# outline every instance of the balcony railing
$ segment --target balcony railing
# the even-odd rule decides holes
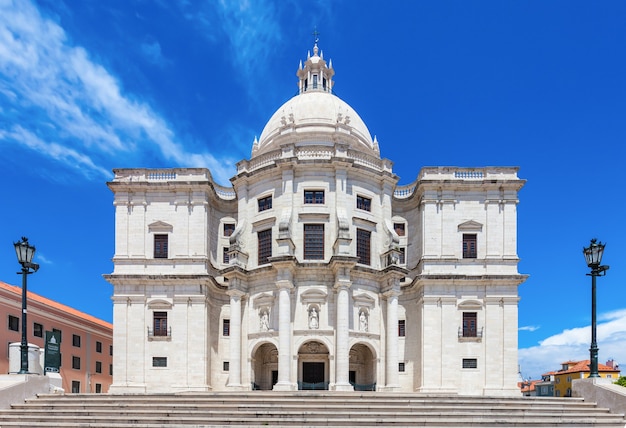
[[[170,340],[171,338],[172,331],[171,326],[164,330],[156,330],[156,331],[149,327],[147,327],[147,332],[148,340]]]
[[[468,339],[481,339],[483,336],[483,327],[474,329],[468,328],[459,327],[458,330],[458,336],[459,338]]]

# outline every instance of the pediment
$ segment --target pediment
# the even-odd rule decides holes
[[[274,293],[266,292],[268,293],[263,293],[253,299],[253,305],[255,309],[263,307],[272,308],[273,304],[275,298],[273,294]]]
[[[163,309],[167,310],[172,308],[173,304],[171,300],[172,299],[162,298],[155,298],[147,300],[147,305],[148,309]]]
[[[483,308],[483,304],[481,301],[472,299],[470,300],[465,300],[457,304],[459,310],[460,309],[468,310],[472,309],[475,310],[479,310]]]
[[[465,222],[458,225],[458,230],[461,231],[470,231],[481,232],[484,225],[480,223],[473,220],[470,220]]]
[[[373,308],[375,305],[375,299],[374,299],[370,296],[366,294],[365,295],[364,293],[353,296],[353,299],[356,305],[356,306],[361,307]]]
[[[311,288],[301,293],[301,301],[305,304],[314,303],[318,303],[320,304],[325,302],[327,298],[327,293],[325,290],[317,288]]]
[[[171,224],[161,221],[157,221],[148,225],[148,228],[150,232],[170,232],[170,234],[173,230],[173,226]]]

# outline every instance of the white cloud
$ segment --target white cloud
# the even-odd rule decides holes
[[[589,350],[591,339],[591,326],[585,326],[565,330],[558,334],[549,337],[539,342],[539,345],[519,350],[519,362],[523,377],[536,379],[540,378],[541,374],[560,369],[561,363],[570,360],[589,360]],[[611,358],[620,363],[626,363],[626,349],[623,345],[626,341],[626,309],[623,309],[603,314],[598,317],[597,332],[597,339],[599,350],[599,362],[604,363]]]
[[[101,65],[93,61],[86,49],[71,44],[62,28],[53,21],[42,16],[34,5],[27,1],[5,1],[0,2],[0,100],[4,101],[4,115],[10,115],[9,122],[19,122],[21,126],[3,133],[6,143],[23,145],[48,156],[71,170],[81,166],[99,174],[108,169],[104,165],[117,166],[116,156],[134,157],[156,156],[180,166],[209,167],[218,182],[226,183],[234,170],[230,161],[222,161],[207,153],[189,153],[166,120],[144,102],[124,92],[119,80]],[[14,138],[18,133],[27,136],[26,142]]]

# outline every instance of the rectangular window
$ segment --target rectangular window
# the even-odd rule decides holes
[[[462,359],[462,368],[465,369],[476,369],[477,367],[477,359],[473,358],[466,358]]]
[[[96,383],[95,386],[95,393],[102,393],[102,385],[100,383]]]
[[[111,363],[109,366],[109,375],[112,376],[113,374],[113,366]]]
[[[463,234],[463,258],[477,258],[477,234]]]
[[[371,199],[363,196],[357,195],[356,206],[359,209],[367,211],[371,211]]]
[[[109,348],[109,355],[112,356],[113,354],[113,345],[110,345]]]
[[[80,357],[74,356],[72,358],[72,368],[75,369],[79,370],[81,364]]]
[[[79,335],[73,334],[72,339],[72,345],[75,347],[81,347],[81,338]]]
[[[102,373],[102,363],[100,361],[96,361],[95,368],[95,372],[98,373]]]
[[[322,190],[305,190],[304,193],[304,203],[307,204],[324,204],[325,202],[325,192]]]
[[[153,357],[152,362],[152,366],[155,367],[167,367],[167,357]]]
[[[269,259],[272,255],[272,233],[271,229],[266,229],[268,230],[259,231],[257,235],[258,235],[258,265],[269,263]]]
[[[12,331],[19,331],[19,318],[11,315],[9,315],[8,318],[8,329]]]
[[[398,367],[399,372],[405,372],[405,364],[404,362],[400,362],[399,365],[399,369]]]
[[[72,393],[80,393],[80,382],[78,381],[72,381],[71,385]]]
[[[168,258],[168,234],[154,234],[154,258]]]
[[[156,310],[153,314],[153,336],[168,336],[168,331],[167,312],[156,312]]]
[[[324,260],[324,224],[304,224],[304,259],[309,260]]]
[[[394,223],[394,230],[397,234],[399,236],[405,236],[405,224],[403,223]]]
[[[317,89],[318,85],[318,75],[313,75],[313,89]]]
[[[406,333],[405,328],[406,325],[405,320],[398,320],[398,336],[401,337],[405,337]]]
[[[229,223],[224,223],[223,228],[223,234],[226,238],[227,237],[231,236],[235,229],[235,224]]]
[[[358,263],[370,265],[371,259],[371,247],[370,249],[371,232],[363,229],[357,229],[357,253]]]
[[[223,371],[229,371],[229,363],[228,361],[224,361],[223,364]]]
[[[477,312],[463,312],[463,337],[477,337]]]
[[[223,322],[223,336],[229,336],[230,334],[230,320],[228,319],[224,319]]]
[[[96,352],[98,353],[102,353],[102,342],[98,341],[96,341]]]
[[[43,325],[38,323],[34,323],[33,326],[33,335],[36,337],[43,337]]]
[[[228,264],[229,262],[229,247],[224,247],[223,250],[223,262],[224,264]]]
[[[257,200],[259,201],[258,202],[258,210],[259,212],[271,209],[272,207],[272,196],[268,196]]]
[[[403,246],[402,248],[399,248],[400,253],[399,262],[401,264],[405,264],[406,262],[406,250]]]

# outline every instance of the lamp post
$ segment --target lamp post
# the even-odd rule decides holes
[[[20,350],[21,350],[21,368],[18,374],[25,374],[29,373],[28,358],[27,325],[27,275],[36,272],[40,268],[38,264],[32,263],[35,251],[35,247],[28,243],[28,238],[22,236],[22,240],[14,243],[18,261],[22,266],[22,271],[17,273],[22,275],[22,334]]]
[[[600,266],[604,249],[606,244],[599,242],[595,239],[591,239],[590,246],[582,249],[588,266],[592,271],[586,275],[592,276],[592,298],[591,302],[592,308],[592,329],[591,336],[590,359],[590,378],[596,378],[600,377],[598,373],[598,350],[596,338],[596,276],[604,276],[609,268],[609,266]]]

